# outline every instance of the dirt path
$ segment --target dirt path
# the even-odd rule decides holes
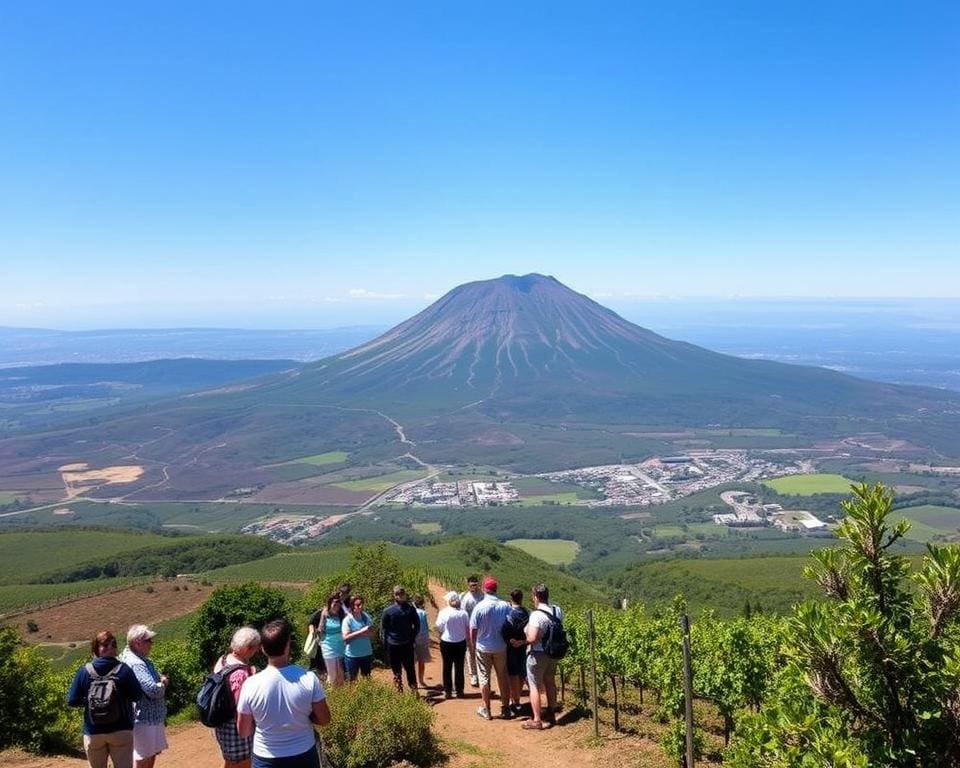
[[[427,664],[425,676],[428,685],[438,686],[429,692],[428,699],[436,716],[435,728],[451,756],[446,768],[498,768],[503,765],[586,766],[612,768],[668,766],[668,762],[659,746],[647,739],[616,736],[604,739],[600,744],[591,745],[592,728],[589,719],[575,719],[568,710],[561,713],[557,726],[539,732],[522,730],[521,724],[524,719],[484,721],[476,715],[476,710],[480,703],[479,689],[468,688],[464,699],[442,700],[440,655],[437,641],[433,638],[431,645],[433,660]],[[168,730],[169,749],[158,759],[158,768],[220,768],[222,761],[211,731],[198,723]],[[85,760],[62,757],[46,758],[17,753],[0,754],[0,768],[84,768]],[[447,590],[439,583],[431,583],[431,592],[436,605],[443,605],[443,596]],[[389,670],[380,669],[374,674],[385,683],[391,679]],[[428,604],[428,613],[432,624],[437,610]],[[499,712],[499,704],[494,702],[493,711]]]

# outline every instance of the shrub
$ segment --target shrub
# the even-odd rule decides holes
[[[211,669],[217,658],[227,650],[233,634],[240,626],[248,625],[259,629],[273,619],[285,618],[292,621],[294,613],[289,601],[282,591],[275,588],[259,586],[256,582],[222,587],[215,590],[199,609],[189,631],[189,643],[194,652],[198,667],[205,670]],[[292,647],[297,648],[296,626]]]
[[[321,730],[324,751],[331,765],[337,768],[386,768],[404,760],[424,768],[439,763],[443,758],[437,740],[431,729],[434,716],[428,706],[412,694],[398,695],[393,688],[370,679],[363,679],[355,684],[333,689],[327,694],[333,716],[330,724]]]
[[[151,658],[158,670],[169,677],[169,686],[165,695],[168,715],[173,716],[185,711],[194,714],[192,709],[196,696],[205,676],[204,668],[200,667],[196,654],[187,642],[180,640],[168,640],[157,643],[151,654]]]
[[[53,672],[50,662],[41,655],[37,649],[24,645],[13,628],[3,626],[0,630],[0,720],[3,724],[0,734],[0,749],[15,746],[33,751],[75,748],[80,742],[80,722],[78,717],[65,706],[64,695],[73,674],[58,674]]]
[[[31,633],[35,633],[39,631],[39,626],[36,621],[31,619],[26,622],[27,631]]]

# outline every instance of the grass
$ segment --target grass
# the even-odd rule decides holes
[[[926,543],[945,536],[956,535],[960,526],[960,509],[951,507],[932,505],[919,505],[921,506],[901,508],[895,511],[892,516],[894,521],[906,518],[912,525],[905,538],[922,543]]]
[[[405,566],[424,569],[451,587],[462,587],[466,576],[472,573],[491,573],[499,579],[504,593],[515,587],[527,589],[537,582],[547,583],[560,604],[586,604],[606,599],[600,590],[577,577],[562,572],[521,550],[488,542],[494,557],[482,556],[469,549],[462,538],[449,538],[438,543],[425,546],[392,545],[389,551],[398,557]],[[259,560],[210,571],[202,575],[214,582],[271,581],[305,582],[338,575],[349,567],[352,547],[344,546],[331,547],[284,553]]]
[[[566,492],[543,495],[523,497],[519,500],[518,505],[526,507],[547,505],[554,504],[577,504],[581,499],[580,495],[576,492]]]
[[[439,523],[433,522],[416,522],[411,523],[411,527],[419,533],[426,535],[438,534],[442,532],[442,527]]]
[[[577,542],[563,539],[512,539],[504,543],[509,546],[515,547],[552,565],[564,565],[572,563],[576,558],[580,550],[580,546]]]
[[[379,493],[387,490],[401,483],[423,478],[425,474],[418,470],[400,470],[387,474],[361,479],[339,482],[332,484],[336,487],[348,490]]]
[[[345,462],[349,458],[349,453],[344,451],[330,451],[324,453],[295,459],[288,463],[310,464],[316,466],[322,466],[341,463]]]
[[[4,506],[13,503],[18,498],[19,498],[18,494],[6,491],[0,491],[0,506]]]
[[[5,613],[51,601],[97,592],[112,587],[129,583],[130,579],[103,579],[80,582],[59,584],[20,584],[0,585],[0,613]]]
[[[188,541],[188,538],[179,539],[152,534],[123,531],[62,530],[49,531],[19,531],[0,534],[0,584],[28,583],[48,573],[95,560],[104,560],[114,555],[155,545],[168,545],[178,541]]]
[[[764,484],[780,494],[806,496],[823,493],[846,494],[850,493],[850,486],[853,481],[841,475],[835,474],[804,474],[802,475],[793,475],[764,481]]]
[[[656,525],[653,529],[654,535],[659,538],[684,538],[687,536],[687,532],[679,525]]]

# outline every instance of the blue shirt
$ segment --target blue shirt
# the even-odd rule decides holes
[[[164,725],[166,715],[165,688],[160,682],[160,675],[152,661],[148,658],[141,658],[128,647],[120,654],[120,659],[131,668],[139,684],[143,694],[135,709],[135,724]]]
[[[511,612],[511,605],[492,594],[488,594],[485,599],[478,603],[471,615],[470,620],[471,630],[476,629],[476,649],[481,652],[488,653],[494,653],[506,650],[506,643],[502,635],[501,631]]]
[[[346,642],[345,656],[352,658],[363,658],[373,655],[372,643],[369,634],[357,637]],[[342,631],[343,635],[356,631],[365,626],[369,626],[373,623],[370,617],[366,612],[362,612],[361,620],[357,620],[350,612],[342,623]]]
[[[323,638],[321,642],[321,648],[322,656],[326,658],[337,657],[339,658],[345,656],[345,644],[342,633],[342,619],[335,615],[328,615],[325,621]]]
[[[417,642],[422,642],[429,639],[429,625],[427,613],[424,609],[420,608],[416,609],[420,622],[420,628],[417,637]]]
[[[117,676],[117,687],[125,699],[118,722],[111,724],[93,724],[90,720],[87,708],[87,696],[91,679],[85,665],[77,670],[67,695],[67,703],[71,706],[84,707],[83,734],[90,735],[111,733],[133,729],[133,704],[141,698],[142,692],[135,675],[129,667],[113,657],[96,657],[92,663],[97,673],[104,676],[118,664],[122,665]]]

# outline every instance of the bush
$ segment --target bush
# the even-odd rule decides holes
[[[259,629],[272,620],[282,618],[292,621],[294,614],[289,601],[282,591],[252,583],[220,587],[215,590],[199,609],[189,631],[189,641],[199,669],[210,670],[218,658],[228,649],[231,638],[236,629],[246,625]],[[298,634],[295,628],[292,648],[297,648]]]
[[[157,643],[151,654],[151,658],[158,670],[169,677],[169,686],[165,695],[168,715],[173,716],[185,711],[194,714],[193,708],[196,696],[205,676],[204,668],[200,668],[195,651],[187,642],[180,640],[169,640]]]
[[[68,748],[75,748],[80,742],[80,721],[76,712],[70,712],[63,699],[73,673],[58,674],[53,671],[50,662],[41,655],[37,649],[22,644],[14,628],[4,627],[0,629],[0,720],[3,724],[0,734],[0,749],[14,746],[33,751],[61,751]]]
[[[329,705],[333,716],[330,724],[320,731],[326,756],[333,768],[386,768],[404,760],[424,768],[439,763],[443,758],[438,742],[431,730],[434,715],[427,705],[412,694],[398,695],[393,688],[370,679],[363,679],[355,684],[333,689],[328,692]]]

